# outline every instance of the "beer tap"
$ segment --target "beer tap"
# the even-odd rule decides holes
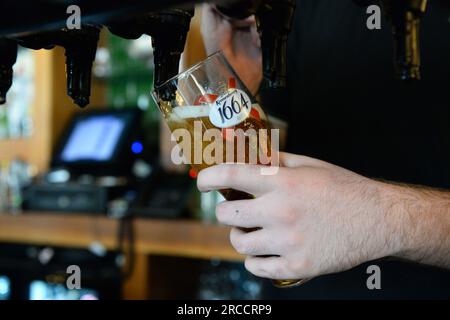
[[[420,80],[421,76],[420,69],[420,24],[422,15],[426,12],[427,0],[382,0],[383,7],[388,18],[392,25],[392,32],[394,37],[395,63],[397,77],[402,80]]]
[[[67,73],[67,93],[80,107],[84,107],[88,105],[90,101],[91,87],[92,67],[96,56],[97,46],[99,38],[100,28],[96,26],[85,26],[81,30],[77,30],[77,32],[73,32],[69,35],[70,41],[65,43],[65,49]]]
[[[261,7],[257,14],[257,19],[258,29],[260,33],[263,58],[263,67],[264,77],[267,87],[273,89],[283,89],[286,87],[287,57],[287,48],[288,36],[291,30],[296,6],[296,0],[269,0]]]
[[[378,4],[381,4],[384,12],[391,25],[394,44],[394,64],[396,76],[399,80],[409,81],[414,80],[420,80],[421,76],[421,72],[420,67],[421,63],[420,44],[420,25],[422,16],[426,12],[427,0],[381,0]],[[358,6],[366,7],[374,3],[370,0],[353,0]]]
[[[12,85],[13,79],[13,65],[15,64],[17,57],[17,43],[13,40],[2,38],[0,40],[0,105],[6,103],[6,95],[8,91]]]
[[[86,107],[89,103],[91,91],[91,75],[93,62],[94,62],[101,28],[96,25],[82,25],[82,29],[76,29],[70,30],[65,28],[60,30],[44,32],[17,38],[17,42],[24,47],[37,50],[42,49],[51,49],[59,45],[65,49],[67,81],[67,93],[79,107]]]
[[[157,88],[172,77],[178,74],[181,55],[184,50],[191,19],[194,14],[194,8],[184,9],[176,8],[154,12],[150,12],[141,16],[115,22],[108,25],[110,31],[114,34],[127,39],[136,39],[145,34],[151,36],[154,53],[155,76],[154,83],[155,87]]]
[[[236,19],[242,19],[255,14],[258,31],[260,35],[263,59],[263,72],[264,78],[261,89],[267,89],[274,91],[286,88],[287,54],[287,46],[288,36],[292,28],[296,4],[296,0],[248,0],[246,1],[231,1],[216,7],[219,12],[225,16]]]

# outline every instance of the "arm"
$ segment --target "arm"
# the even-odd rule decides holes
[[[394,256],[442,267],[450,267],[450,192],[394,185],[369,179],[328,163],[306,157],[281,153],[280,162],[282,166],[276,175],[266,176],[260,174],[261,167],[248,165],[226,164],[202,170],[198,178],[198,186],[201,191],[218,190],[228,187],[254,194],[255,199],[220,203],[216,212],[219,221],[233,227],[230,238],[237,251],[247,256],[246,265],[248,270],[258,276],[275,279],[285,279],[308,278],[349,269],[364,262],[388,256]],[[246,232],[241,228],[258,229],[252,232]]]
[[[401,247],[397,253],[398,257],[427,264],[448,268],[450,268],[450,192],[435,190],[423,187],[400,186],[384,184],[384,188],[386,193],[386,197],[391,198],[392,206],[391,213],[398,225]]]

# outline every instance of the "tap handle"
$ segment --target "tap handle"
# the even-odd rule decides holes
[[[420,24],[422,15],[426,12],[427,0],[405,0],[401,1],[395,0],[382,0],[383,8],[389,21],[391,22],[394,42],[395,67],[397,76],[399,79],[408,81],[413,80],[420,80],[421,76],[420,67],[421,63],[420,50]]]
[[[296,6],[296,0],[266,0],[264,4],[258,11],[256,15],[258,30],[260,34],[263,58],[263,71],[264,77],[263,86],[272,89],[284,89],[286,86],[287,60],[287,44],[289,34],[292,28]]]
[[[13,79],[13,65],[15,64],[17,57],[17,43],[13,40],[8,39],[4,38],[0,38],[0,105],[6,103],[6,95],[12,85]]]

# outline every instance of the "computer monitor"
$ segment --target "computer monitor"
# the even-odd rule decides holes
[[[139,111],[133,109],[131,110],[109,110],[85,112],[75,115],[61,139],[54,153],[52,164],[52,168],[65,168],[75,174],[108,175],[123,175],[130,169],[130,162],[135,154],[143,148],[137,150],[136,145],[139,141],[139,134],[138,125]]]

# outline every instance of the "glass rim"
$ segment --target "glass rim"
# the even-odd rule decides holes
[[[154,86],[154,90],[162,88],[168,85],[174,81],[175,80],[187,74],[191,73],[213,58],[220,55],[224,57],[222,49],[207,56],[206,58],[199,62],[193,65],[187,69],[172,77],[164,82],[160,85],[156,86]]]

